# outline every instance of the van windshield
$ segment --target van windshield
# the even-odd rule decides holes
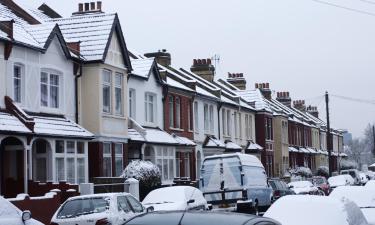
[[[96,213],[100,213],[106,211],[109,207],[109,201],[110,200],[105,197],[102,197],[98,198],[93,198],[77,199],[71,200],[66,202],[58,213],[57,218],[60,219],[76,217],[83,215],[91,214]]]

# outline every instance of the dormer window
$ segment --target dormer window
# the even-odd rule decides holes
[[[60,75],[55,72],[42,71],[41,74],[41,81],[40,79],[41,85],[41,106],[46,107],[55,108],[59,108],[60,102]]]

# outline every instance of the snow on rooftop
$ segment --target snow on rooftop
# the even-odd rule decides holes
[[[194,142],[191,140],[185,137],[179,136],[175,134],[172,134],[172,136],[180,145],[189,146],[196,146],[195,142]]]
[[[225,144],[225,148],[227,149],[234,150],[242,150],[242,147],[231,141],[227,141]]]
[[[148,58],[144,59],[131,59],[132,68],[133,68],[132,74],[139,76],[143,78],[148,78],[151,70],[151,68],[154,62],[154,58]]]
[[[143,136],[137,131],[134,129],[129,128],[128,131],[128,135],[130,140],[135,141],[144,142],[145,140]]]
[[[144,138],[146,141],[147,142],[153,143],[168,144],[178,145],[179,144],[171,135],[164,131],[158,128],[145,128],[145,134]]]
[[[20,121],[14,116],[10,114],[6,113],[0,112],[0,131],[4,131],[22,133],[31,133],[31,131]]]
[[[220,140],[213,136],[209,136],[208,138],[207,136],[208,140],[205,146],[203,147],[211,147],[224,148],[226,147],[225,143],[224,143]]]
[[[255,104],[255,109],[260,110],[264,110],[270,112],[272,112],[272,110],[268,103],[265,100],[262,94],[259,89],[255,89],[257,90],[240,90],[236,91],[237,94],[247,102],[254,102]]]
[[[176,81],[176,80],[169,76],[167,76],[166,79],[166,83],[170,86],[178,88],[184,90],[194,92],[194,90],[186,86],[180,82]]]

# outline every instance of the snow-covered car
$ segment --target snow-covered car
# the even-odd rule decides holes
[[[293,190],[297,195],[308,195],[306,194],[315,195],[319,195],[319,189],[315,186],[309,181],[296,181],[288,184],[288,185],[292,191]]]
[[[346,198],[356,203],[361,210],[370,225],[375,225],[375,193],[374,191],[364,187],[358,186],[341,186],[332,191],[331,195],[329,196],[340,200],[341,199]]]
[[[351,176],[354,180],[354,184],[356,185],[360,185],[361,183],[361,179],[359,173],[360,172],[356,169],[350,169],[346,170],[341,170],[340,173],[341,175],[345,175],[346,174]]]
[[[325,195],[329,195],[330,187],[326,178],[322,176],[314,176],[311,180],[314,185],[319,189],[324,192]]]
[[[365,186],[367,188],[369,188],[375,191],[375,180],[371,180],[367,182]]]
[[[184,209],[193,210],[193,209],[200,210],[204,210],[208,209],[208,205],[206,200],[203,196],[202,192],[198,189],[190,186],[174,186],[170,187],[160,188],[152,191],[146,196],[142,202],[144,206],[148,207],[152,206],[155,211],[165,211],[186,210]]]
[[[354,184],[354,179],[349,175],[337,175],[339,176],[334,176],[329,178],[328,181],[329,184],[331,189],[333,189],[340,186],[349,186]]]
[[[23,211],[23,212],[17,208],[17,207],[1,196],[0,197],[0,224],[3,225],[44,225],[38,221],[31,218],[31,214],[30,211]]]
[[[362,212],[355,203],[347,199],[340,200],[327,196],[315,196],[311,195],[307,196],[295,195],[290,195],[282,198],[275,202],[266,212],[264,216],[278,221],[282,224],[289,225],[368,225],[368,223]]]
[[[361,172],[359,173],[360,179],[360,181],[361,185],[365,185],[368,181],[368,179],[365,173]]]
[[[118,225],[122,224],[129,219],[148,210],[135,198],[130,193],[107,193],[105,194],[97,194],[72,197],[63,203],[53,216],[51,221],[51,225],[66,225],[77,224],[94,225],[101,224],[105,225],[109,224],[114,225]]]

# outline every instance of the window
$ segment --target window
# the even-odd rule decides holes
[[[190,177],[190,153],[186,152],[184,154],[184,165],[185,177]]]
[[[103,70],[102,73],[102,88],[103,106],[103,112],[108,113],[112,112],[111,111],[111,80],[112,72],[108,70]]]
[[[198,102],[194,102],[194,128],[195,132],[199,133],[199,130],[198,121],[199,123],[198,118]]]
[[[60,158],[60,157],[55,159],[55,163],[56,167],[55,166],[56,176],[57,182],[61,181],[65,181],[65,173],[64,158]]]
[[[155,160],[156,164],[161,172],[162,176],[162,180],[165,182],[172,182],[175,176],[175,152],[173,148],[169,148],[166,147],[162,148],[157,148],[156,151]]]
[[[176,152],[176,175],[177,177],[181,177],[180,169],[181,163],[180,153],[181,154],[183,153],[179,152]]]
[[[67,141],[67,153],[73,153],[74,155],[75,151],[75,142],[73,141]]]
[[[176,97],[175,100],[175,104],[176,110],[175,108],[176,114],[175,120],[176,122],[175,127],[177,128],[181,128],[181,102],[180,97]]]
[[[227,136],[231,136],[231,131],[232,127],[231,122],[231,114],[230,110],[227,110]]]
[[[16,102],[21,103],[23,95],[23,76],[24,70],[22,65],[16,64],[13,69],[13,91],[14,89],[13,96],[13,100]]]
[[[141,203],[138,201],[132,196],[129,195],[125,197],[127,198],[129,203],[130,203],[131,208],[133,209],[134,213],[139,213],[143,212],[144,209]]]
[[[123,171],[123,145],[121,144],[115,144],[115,167],[116,169],[115,176],[117,176],[117,177],[121,175]]]
[[[84,142],[77,142],[77,154],[84,154],[85,152],[84,146]]]
[[[145,96],[145,118],[146,122],[150,123],[154,123],[155,121],[155,112],[156,108],[155,103],[155,95],[150,93],[146,93]]]
[[[174,101],[173,96],[169,96],[168,100],[169,108],[169,125],[170,127],[174,127]]]
[[[64,153],[64,141],[56,140],[55,145],[55,152],[58,153]]]
[[[70,158],[67,158],[67,182],[73,184],[74,184],[76,180],[75,179],[75,160],[76,159],[68,157]]]
[[[235,138],[238,138],[238,124],[237,121],[238,123],[237,118],[237,112],[234,112],[234,126]]]
[[[210,131],[212,135],[214,132],[214,114],[213,107],[214,106],[210,105],[209,110],[209,115]]]
[[[265,123],[266,133],[266,140],[273,140],[273,136],[272,123],[272,118],[265,118],[265,121],[266,125]]]
[[[115,113],[118,115],[123,115],[123,96],[122,98],[123,93],[122,88],[123,90],[123,74],[119,73],[116,73],[115,76]]]
[[[134,119],[136,118],[135,114],[136,116],[136,93],[135,89],[129,89],[129,117]]]
[[[193,129],[193,116],[192,103],[190,100],[187,106],[188,110],[187,108],[188,114],[188,121],[189,131],[192,131]]]
[[[60,82],[59,77],[60,76],[55,73],[41,72],[41,81],[40,79],[41,85],[41,106],[55,108],[59,108],[59,92],[60,86],[59,88]]]
[[[242,139],[243,138],[242,133],[242,117],[241,113],[238,113],[238,117],[239,127],[239,138]]]
[[[83,158],[77,158],[77,175],[78,183],[85,183],[85,159]]]
[[[226,110],[224,109],[222,109],[222,120],[223,134],[225,136],[227,132],[226,129],[227,131],[226,116]]]
[[[117,197],[118,211],[130,212],[130,209],[129,204],[125,196],[119,196]]]
[[[251,140],[252,138],[252,116],[247,114],[245,114],[245,132],[246,138],[247,140]]]
[[[107,177],[111,177],[112,175],[112,156],[111,143],[103,143],[103,176]]]
[[[209,132],[209,112],[208,105],[206,104],[204,104],[204,131],[207,135]]]

